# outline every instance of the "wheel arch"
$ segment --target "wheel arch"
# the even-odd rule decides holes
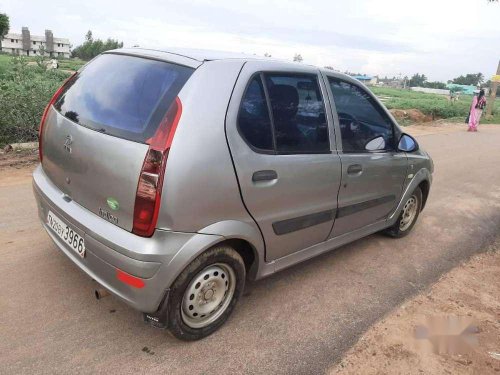
[[[392,213],[387,220],[390,226],[396,221],[403,206],[405,202],[416,188],[419,187],[422,189],[423,199],[422,209],[424,205],[430,190],[430,185],[432,180],[432,176],[430,172],[427,168],[421,168],[414,176],[411,180],[406,187],[396,208]],[[423,189],[426,189],[425,192]]]
[[[418,186],[420,188],[422,192],[422,205],[421,210],[423,210],[426,204],[430,189],[430,181],[426,179],[425,179],[421,181]]]

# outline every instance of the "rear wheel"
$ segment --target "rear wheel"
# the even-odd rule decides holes
[[[245,266],[241,257],[233,248],[226,246],[219,246],[211,249],[202,254],[191,263],[181,274],[174,283],[171,290],[169,305],[169,330],[178,338],[184,340],[196,340],[207,336],[214,332],[225,322],[232,312],[244,288],[245,276]]]
[[[405,202],[401,212],[397,220],[394,225],[386,229],[384,233],[392,237],[396,238],[400,238],[406,236],[412,229],[416,222],[422,207],[422,193],[421,188],[417,187],[410,196]]]

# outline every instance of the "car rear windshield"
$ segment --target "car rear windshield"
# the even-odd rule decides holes
[[[142,143],[153,136],[170,105],[195,69],[166,62],[119,54],[105,54],[96,58],[75,75],[67,84],[64,91],[55,104],[55,108],[67,118],[83,126],[118,137]]]

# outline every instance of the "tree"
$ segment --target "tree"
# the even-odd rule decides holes
[[[8,15],[4,13],[0,13],[0,52],[2,49],[2,41],[5,35],[9,32],[10,26],[9,17]]]
[[[421,74],[417,73],[413,75],[409,82],[409,86],[412,87],[425,87],[425,82],[427,81],[427,77],[423,74]]]
[[[46,55],[45,47],[42,45],[40,45],[38,50],[38,54],[35,57],[35,61],[38,67],[44,69],[44,70],[47,68],[46,65],[45,53]]]
[[[302,58],[301,54],[298,54],[296,53],[293,58],[293,61],[296,62],[301,63],[303,60],[303,56]]]
[[[90,30],[89,29],[85,36],[85,40],[88,42],[92,42],[93,40],[92,31]]]
[[[481,73],[478,73],[474,74],[467,74],[464,76],[462,75],[453,79],[451,83],[465,85],[470,85],[477,86],[484,82],[484,75]]]
[[[119,42],[116,40],[109,38],[105,41],[103,41],[100,39],[94,39],[90,29],[85,36],[85,42],[81,45],[72,50],[72,57],[77,57],[83,60],[89,60],[100,54],[105,51],[124,47],[123,46],[123,42]]]

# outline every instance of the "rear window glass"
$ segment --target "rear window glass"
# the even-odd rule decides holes
[[[111,135],[139,142],[144,142],[153,136],[158,126],[170,105],[192,73],[194,69],[170,63],[136,57],[114,54],[105,54],[96,58],[68,82],[65,90],[55,104],[56,109],[67,118],[83,126]]]

